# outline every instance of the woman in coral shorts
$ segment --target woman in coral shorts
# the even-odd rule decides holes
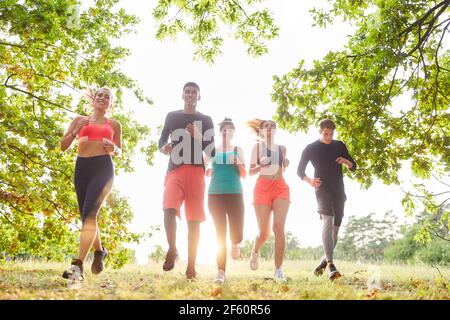
[[[283,145],[278,145],[274,142],[274,138],[276,131],[276,122],[269,120],[265,120],[255,119],[246,123],[256,133],[260,142],[256,143],[252,150],[249,175],[259,174],[254,190],[254,200],[253,202],[258,223],[259,233],[256,239],[250,258],[250,268],[255,271],[258,267],[259,259],[259,250],[269,238],[271,217],[273,211],[273,224],[272,228],[275,238],[275,272],[274,279],[278,282],[284,282],[285,278],[281,268],[285,251],[285,236],[284,227],[290,203],[290,190],[283,177],[283,173],[289,162],[286,156],[286,149]]]

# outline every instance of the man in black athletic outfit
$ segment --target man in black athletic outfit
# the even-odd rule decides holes
[[[356,163],[349,154],[345,145],[342,141],[332,140],[335,128],[335,124],[330,120],[326,119],[319,122],[319,129],[320,139],[308,145],[303,152],[298,167],[297,173],[300,178],[310,184],[315,190],[319,213],[323,222],[322,238],[325,256],[319,266],[314,270],[314,274],[318,276],[322,274],[327,266],[329,266],[329,278],[333,280],[341,276],[333,262],[333,250],[336,245],[338,232],[344,213],[344,207],[346,198],[343,180],[342,165],[345,165],[348,169],[352,171],[356,170]],[[310,160],[315,170],[313,179],[306,176],[305,171],[307,165]]]

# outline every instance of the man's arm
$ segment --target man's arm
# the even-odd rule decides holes
[[[343,151],[342,157],[346,159],[347,161],[347,163],[344,162],[348,169],[352,171],[355,171],[357,166],[355,161],[354,160],[350,155],[346,146],[342,141]]]
[[[161,132],[161,135],[159,140],[158,143],[159,150],[164,153],[166,153],[162,151],[162,148],[166,146],[170,133],[170,123],[169,114],[167,114],[163,128]]]
[[[305,172],[307,165],[310,160],[310,152],[307,146],[303,151],[298,165],[297,174],[303,181],[306,176],[306,174]]]
[[[306,175],[305,171],[307,165],[311,158],[311,151],[307,146],[302,153],[301,159],[300,159],[297,171],[298,176],[304,181],[311,185],[312,187],[317,188],[321,185],[321,181],[320,178],[314,178],[312,179],[307,176]]]
[[[212,117],[206,116],[204,122],[204,132],[202,142],[202,151],[207,152],[209,157],[213,158],[215,155],[215,141],[214,136],[215,134],[214,129],[214,125],[211,118]]]

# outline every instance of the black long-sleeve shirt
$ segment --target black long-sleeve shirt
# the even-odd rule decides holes
[[[348,152],[347,148],[342,141],[334,140],[329,144],[322,143],[319,139],[311,144],[307,145],[302,154],[298,167],[297,174],[302,180],[306,175],[305,170],[308,163],[310,160],[314,168],[314,178],[320,178],[322,183],[321,187],[344,188],[342,169],[342,165],[337,163],[336,160],[338,157],[342,157],[350,161],[353,165],[351,171],[356,171],[356,163]]]
[[[213,157],[215,152],[214,131],[214,126],[211,117],[198,112],[191,114],[186,113],[182,110],[177,110],[167,114],[162,132],[158,144],[160,150],[168,141],[169,135],[173,144],[173,148],[170,157],[167,171],[174,170],[182,165],[187,164],[203,166],[203,151],[211,153],[208,155]],[[193,138],[187,133],[185,129],[187,125],[193,122],[200,129],[203,138],[201,142]]]

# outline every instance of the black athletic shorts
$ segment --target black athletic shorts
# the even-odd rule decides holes
[[[337,188],[330,188],[318,187],[315,191],[318,207],[318,213],[321,214],[335,217],[334,222],[334,226],[340,226],[344,215],[344,209],[346,198],[345,192],[343,187]]]

